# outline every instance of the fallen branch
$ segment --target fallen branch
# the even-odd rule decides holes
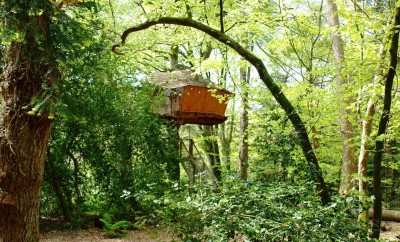
[[[383,209],[382,212],[382,220],[385,221],[391,221],[400,222],[400,211],[394,210]],[[373,218],[373,215],[374,213],[372,208],[370,208],[369,211],[369,218]]]

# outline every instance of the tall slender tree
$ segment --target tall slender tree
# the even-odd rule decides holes
[[[390,117],[392,98],[393,81],[396,74],[396,70],[398,61],[398,56],[399,34],[398,26],[400,25],[400,7],[397,2],[396,7],[395,14],[391,30],[392,32],[390,49],[389,50],[390,62],[385,81],[385,86],[383,104],[384,104],[379,124],[375,146],[375,152],[373,162],[374,171],[373,172],[373,190],[374,198],[373,207],[374,211],[373,216],[372,233],[372,237],[378,239],[380,235],[380,228],[382,216],[382,201],[381,178],[381,166],[384,151],[385,137],[384,137]]]
[[[239,161],[238,159],[239,174],[240,178],[247,181],[248,175],[249,157],[248,150],[249,152],[248,135],[249,117],[248,113],[249,103],[249,90],[248,92],[250,77],[250,68],[246,66],[240,68],[240,79],[242,88],[241,89],[241,99],[240,122],[240,128],[239,133],[240,131],[239,150]]]
[[[332,47],[335,60],[336,70],[336,77],[337,95],[339,107],[340,118],[340,130],[342,135],[343,141],[342,166],[341,173],[341,181],[339,191],[342,194],[348,194],[354,186],[353,177],[357,170],[357,165],[356,165],[354,148],[352,144],[353,136],[353,127],[350,121],[348,107],[350,104],[350,100],[346,95],[346,86],[349,82],[350,78],[345,76],[343,68],[345,59],[344,50],[344,43],[340,34],[340,25],[337,6],[335,0],[327,0],[327,12],[329,25],[332,29],[331,37],[332,39]]]

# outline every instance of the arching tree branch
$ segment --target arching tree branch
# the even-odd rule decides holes
[[[194,28],[207,34],[222,43],[232,48],[241,56],[253,65],[258,72],[260,78],[271,92],[275,99],[285,111],[294,127],[301,147],[309,166],[311,175],[316,185],[318,193],[323,204],[329,203],[330,197],[329,192],[325,184],[319,164],[310,142],[305,125],[293,106],[284,94],[281,89],[274,81],[268,72],[262,60],[241,45],[236,41],[227,35],[200,22],[188,18],[162,17],[157,19],[148,21],[125,30],[121,36],[121,44],[114,45],[112,49],[116,53],[121,54],[117,50],[117,48],[124,44],[129,34],[147,29],[153,26],[163,24],[185,26]]]

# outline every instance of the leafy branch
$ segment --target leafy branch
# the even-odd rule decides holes
[[[255,67],[261,80],[262,80],[281,107],[285,111],[294,127],[304,155],[308,163],[311,175],[317,187],[317,191],[323,204],[329,203],[330,197],[329,192],[325,184],[319,164],[316,156],[310,142],[305,125],[301,118],[291,103],[287,98],[281,89],[268,72],[262,60],[229,36],[200,22],[188,18],[166,17],[162,17],[157,19],[151,20],[130,28],[124,31],[121,36],[121,43],[117,44],[112,47],[113,52],[119,54],[123,54],[117,50],[122,45],[124,45],[129,34],[147,29],[153,26],[162,24],[184,26],[194,28],[207,34],[222,43],[232,48],[241,56]]]

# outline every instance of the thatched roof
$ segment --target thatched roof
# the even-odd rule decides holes
[[[185,86],[189,85],[200,86],[207,86],[210,84],[209,80],[202,78],[201,75],[197,74],[194,72],[190,70],[176,70],[178,71],[166,72],[156,72],[151,75],[151,77],[150,81],[154,84],[164,88],[176,88]]]

